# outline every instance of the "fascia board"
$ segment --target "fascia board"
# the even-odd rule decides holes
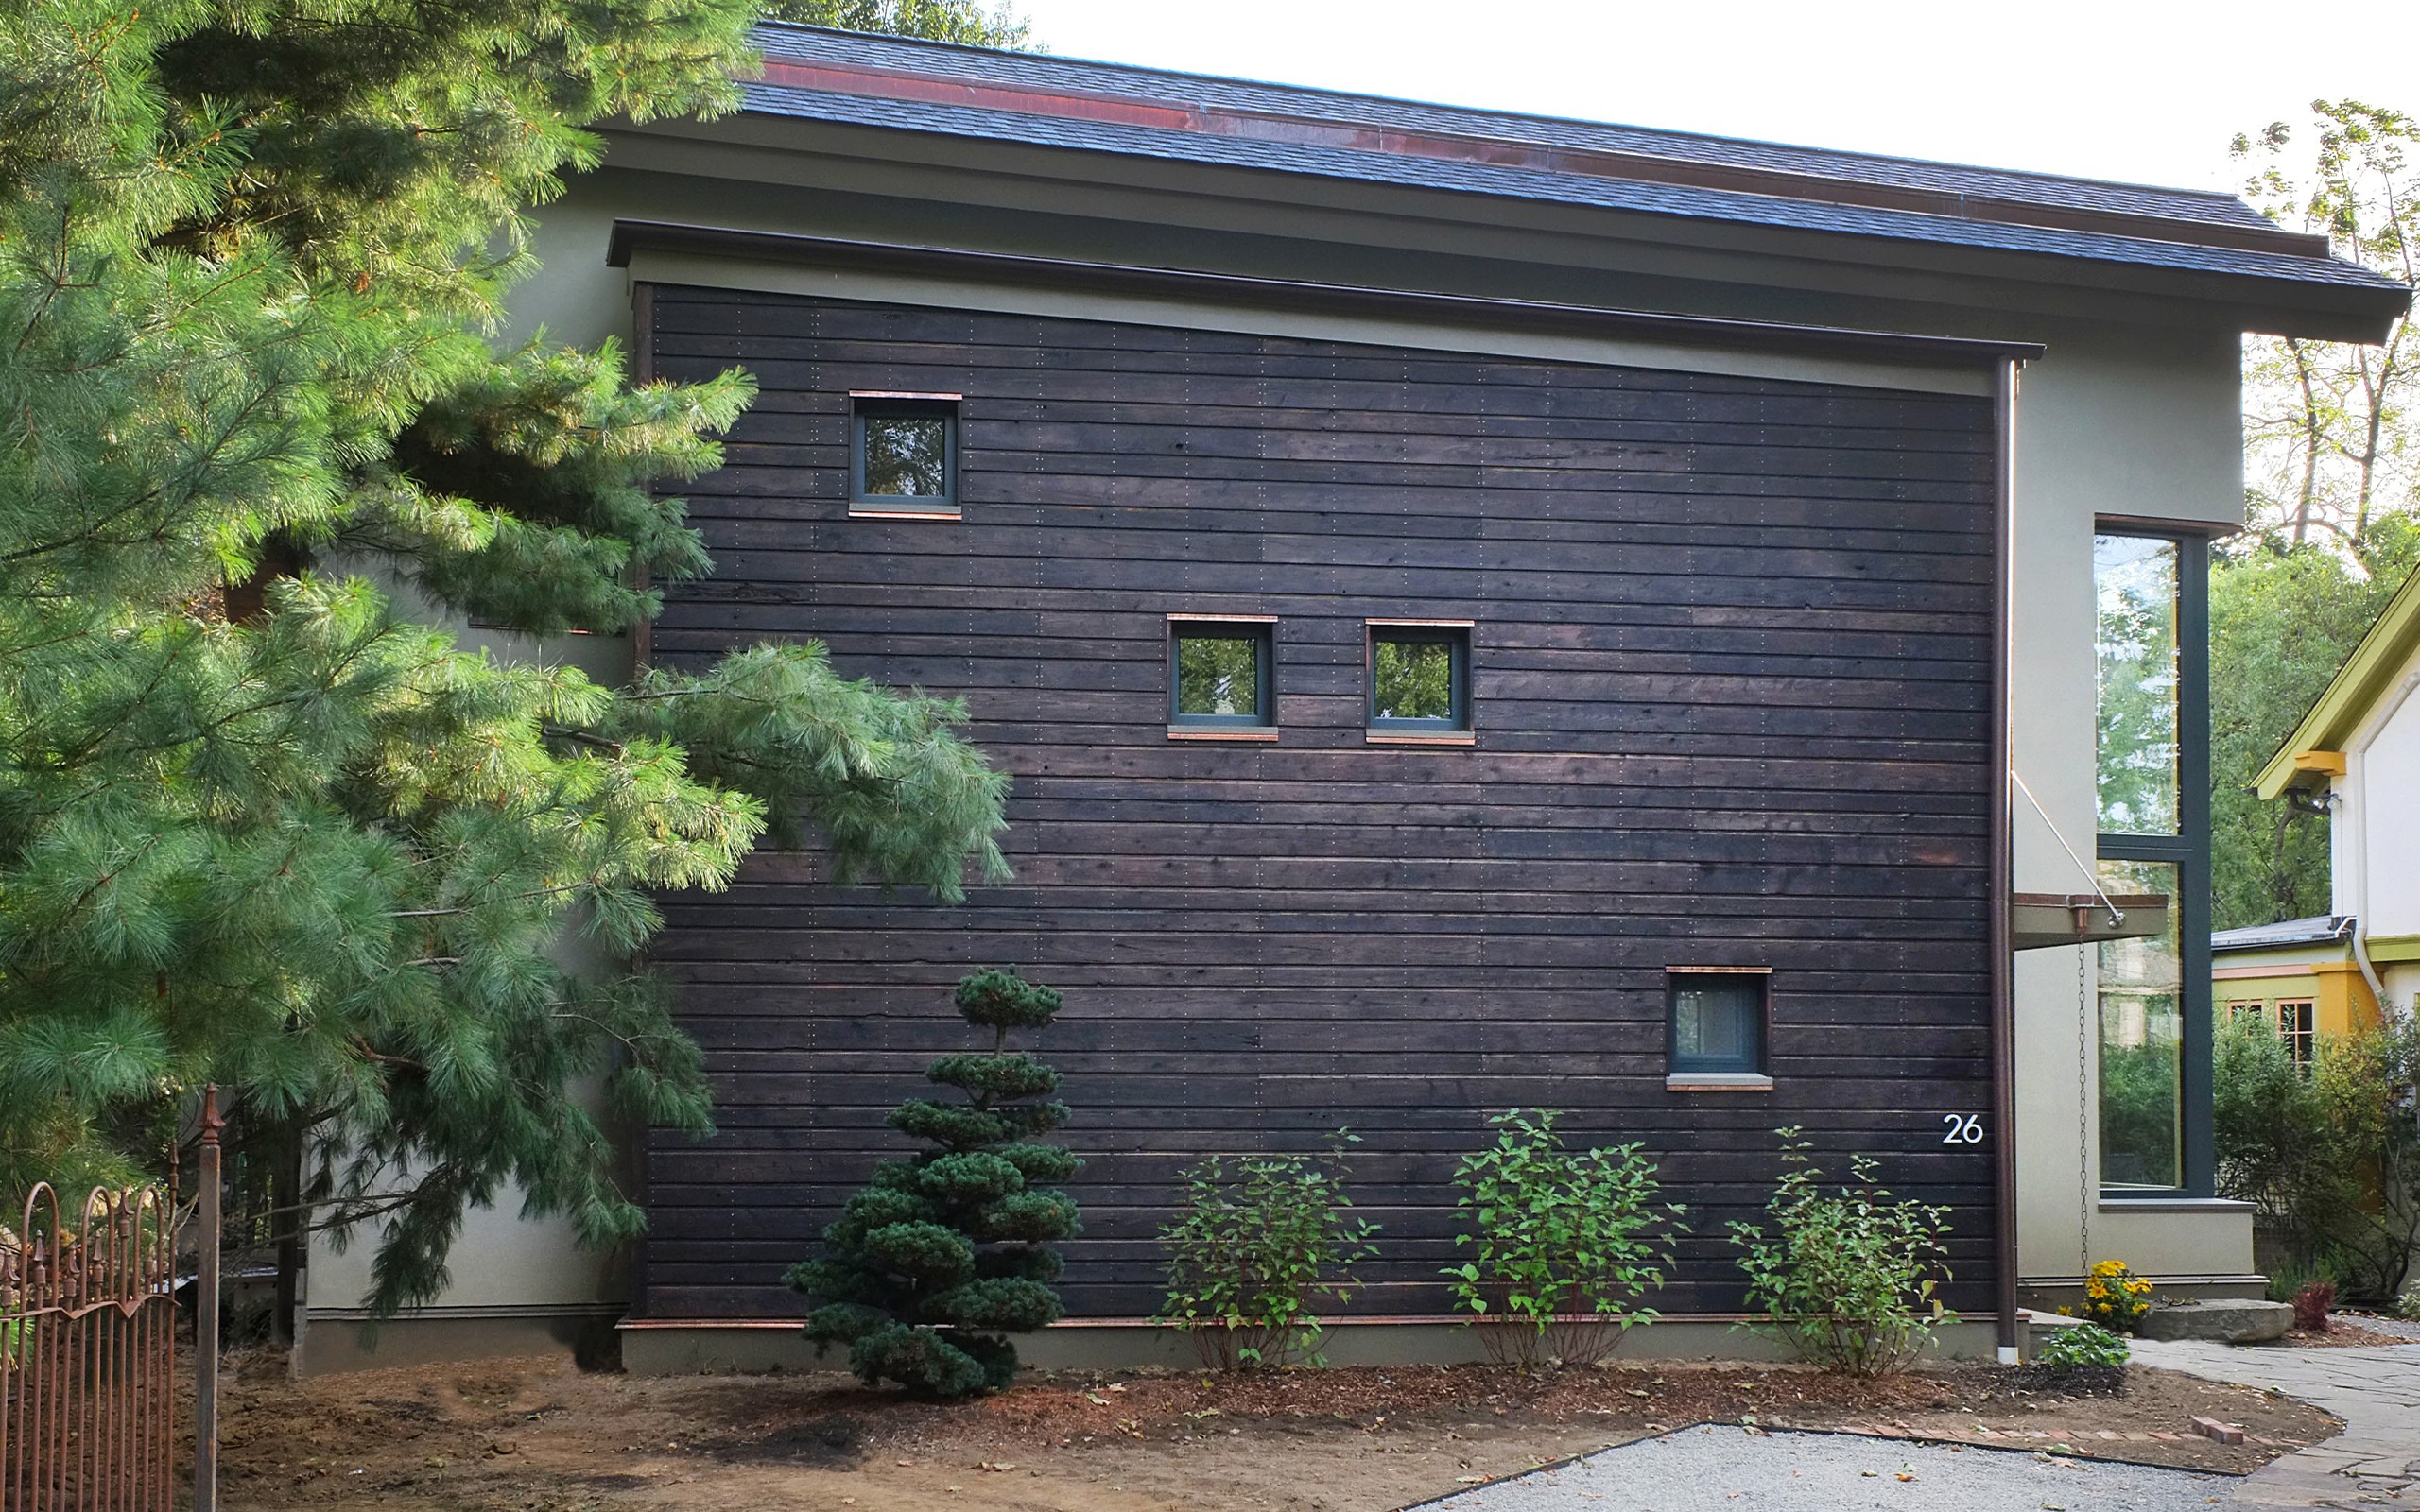
[[[949,170],[967,175],[972,193],[1006,194],[1003,203],[1030,206],[1046,182],[1085,198],[1120,190],[1331,212],[1345,210],[1493,232],[1554,230],[1596,241],[1751,256],[1762,262],[1754,273],[1732,272],[1731,281],[1832,289],[1846,273],[1850,291],[1971,307],[1976,279],[2070,297],[2081,290],[2184,307],[2183,322],[2338,341],[2377,342],[2410,302],[2410,292],[2148,266],[2052,254],[1769,226],[1516,196],[1098,151],[1065,146],[979,140],[953,134],[761,113],[744,113],[707,123],[680,119],[609,126],[609,164],[763,181],[799,181],[742,147]],[[1963,286],[1920,294],[1903,282],[1908,275],[1937,275]],[[639,146],[678,141],[709,149],[672,160]],[[1806,264],[1806,273],[1793,279],[1779,264]],[[2115,318],[2147,318],[2140,309]]]
[[[2375,706],[2396,686],[2420,645],[2420,573],[2406,581],[2310,709],[2257,776],[2256,786],[2259,798],[2273,800],[2290,787],[2307,784],[2294,765],[2294,755],[2307,750],[2342,750],[2346,742],[2371,716]]]

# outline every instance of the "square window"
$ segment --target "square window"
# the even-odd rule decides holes
[[[1169,622],[1168,680],[1170,726],[1216,729],[1263,729],[1274,727],[1273,665],[1273,625],[1268,622],[1182,619]]]
[[[1368,672],[1369,676],[1368,727],[1380,730],[1455,732],[1470,730],[1469,626],[1372,622],[1369,627]]]
[[[1748,971],[1674,971],[1668,974],[1669,1029],[1668,1070],[1672,1074],[1762,1078],[1766,1073],[1767,974]]]
[[[854,506],[874,510],[942,514],[957,513],[958,404],[952,399],[859,396],[853,396],[851,429],[851,501]]]

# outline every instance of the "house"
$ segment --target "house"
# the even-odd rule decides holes
[[[2214,937],[2218,999],[2224,1005],[2260,1005],[2304,1059],[2310,1054],[2311,1038],[2375,1027],[2384,1010],[2408,1014],[2420,991],[2420,885],[2408,861],[2420,838],[2420,711],[2410,700],[2420,681],[2420,577],[2406,582],[2255,782],[2259,798],[2323,809],[2330,817],[2332,916],[2221,933]]]
[[[2213,998],[2220,1016],[2253,1017],[2277,1032],[2296,1064],[2310,1065],[2324,1039],[2378,1027],[2379,1005],[2363,976],[2361,963],[2354,954],[2353,936],[2360,922],[2354,915],[2330,915],[2217,932],[2212,936]]]
[[[635,1254],[600,1261],[499,1210],[466,1231],[445,1304],[382,1331],[384,1359],[616,1329],[633,1369],[803,1362],[798,1303],[778,1279],[895,1139],[881,1117],[958,1039],[945,988],[971,967],[1013,964],[1067,993],[1045,1052],[1066,1074],[1086,1234],[1066,1247],[1069,1318],[1026,1349],[1040,1361],[1162,1359],[1156,1241],[1180,1167],[1214,1150],[1313,1147],[1350,1125],[1357,1204],[1385,1232],[1332,1359],[1433,1357],[1461,1349],[1438,1272],[1454,1255],[1449,1172],[1496,1108],[1555,1106],[1582,1139],[1643,1143],[1691,1226],[1647,1350],[1728,1349],[1742,1286],[1722,1224],[1759,1211],[1787,1125],[1835,1172],[1867,1152],[1892,1189],[1951,1207],[1962,1351],[2013,1347],[2019,1303],[2072,1294],[2089,1262],[2120,1257],[2175,1292],[2255,1287],[2249,1211],[2210,1191],[2204,543],[2239,522],[2238,348],[2245,331],[2376,340],[2410,294],[2222,196],[1878,158],[771,26],[742,112],[611,130],[605,163],[544,211],[518,328],[623,343],[645,372],[678,378],[745,365],[763,391],[689,506],[717,561],[631,653],[678,663],[761,638],[820,638],[844,671],[964,698],[973,735],[1012,777],[1011,881],[954,908],[824,884],[813,854],[759,855],[727,896],[670,899],[655,954],[712,1065],[719,1136],[633,1142],[652,1231]],[[306,1368],[355,1362],[359,1251],[312,1256]]]

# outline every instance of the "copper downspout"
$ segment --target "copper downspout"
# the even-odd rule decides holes
[[[2023,1338],[2017,1309],[2017,1197],[2014,1067],[2014,1048],[2013,903],[2014,885],[2012,769],[2012,648],[2014,615],[2014,486],[2017,362],[1999,362],[1996,387],[1995,577],[1991,765],[1996,791],[1990,809],[1990,1007],[1993,1064],[1994,1154],[1996,1185],[1995,1279],[1998,1356],[2002,1364],[2016,1364]]]

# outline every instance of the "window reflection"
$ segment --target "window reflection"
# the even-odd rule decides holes
[[[948,495],[948,419],[941,415],[867,415],[863,417],[862,493],[869,498],[942,499]]]
[[[1254,635],[1180,634],[1177,641],[1177,688],[1174,712],[1177,715],[1243,719],[1260,716],[1262,637]]]
[[[2098,609],[2098,764],[2099,830],[2104,833],[2175,834],[2179,827],[2179,776],[2178,544],[2172,541],[2100,535],[2095,539],[2095,581]]]
[[[2183,961],[2178,932],[2180,910],[2170,907],[2167,933],[2159,937],[2112,940],[2099,945],[2100,1177],[2105,1187],[2169,1189],[2182,1186],[2182,1116]],[[2168,863],[2101,860],[2098,868],[2101,887],[2112,893],[2179,895],[2178,867]]]

